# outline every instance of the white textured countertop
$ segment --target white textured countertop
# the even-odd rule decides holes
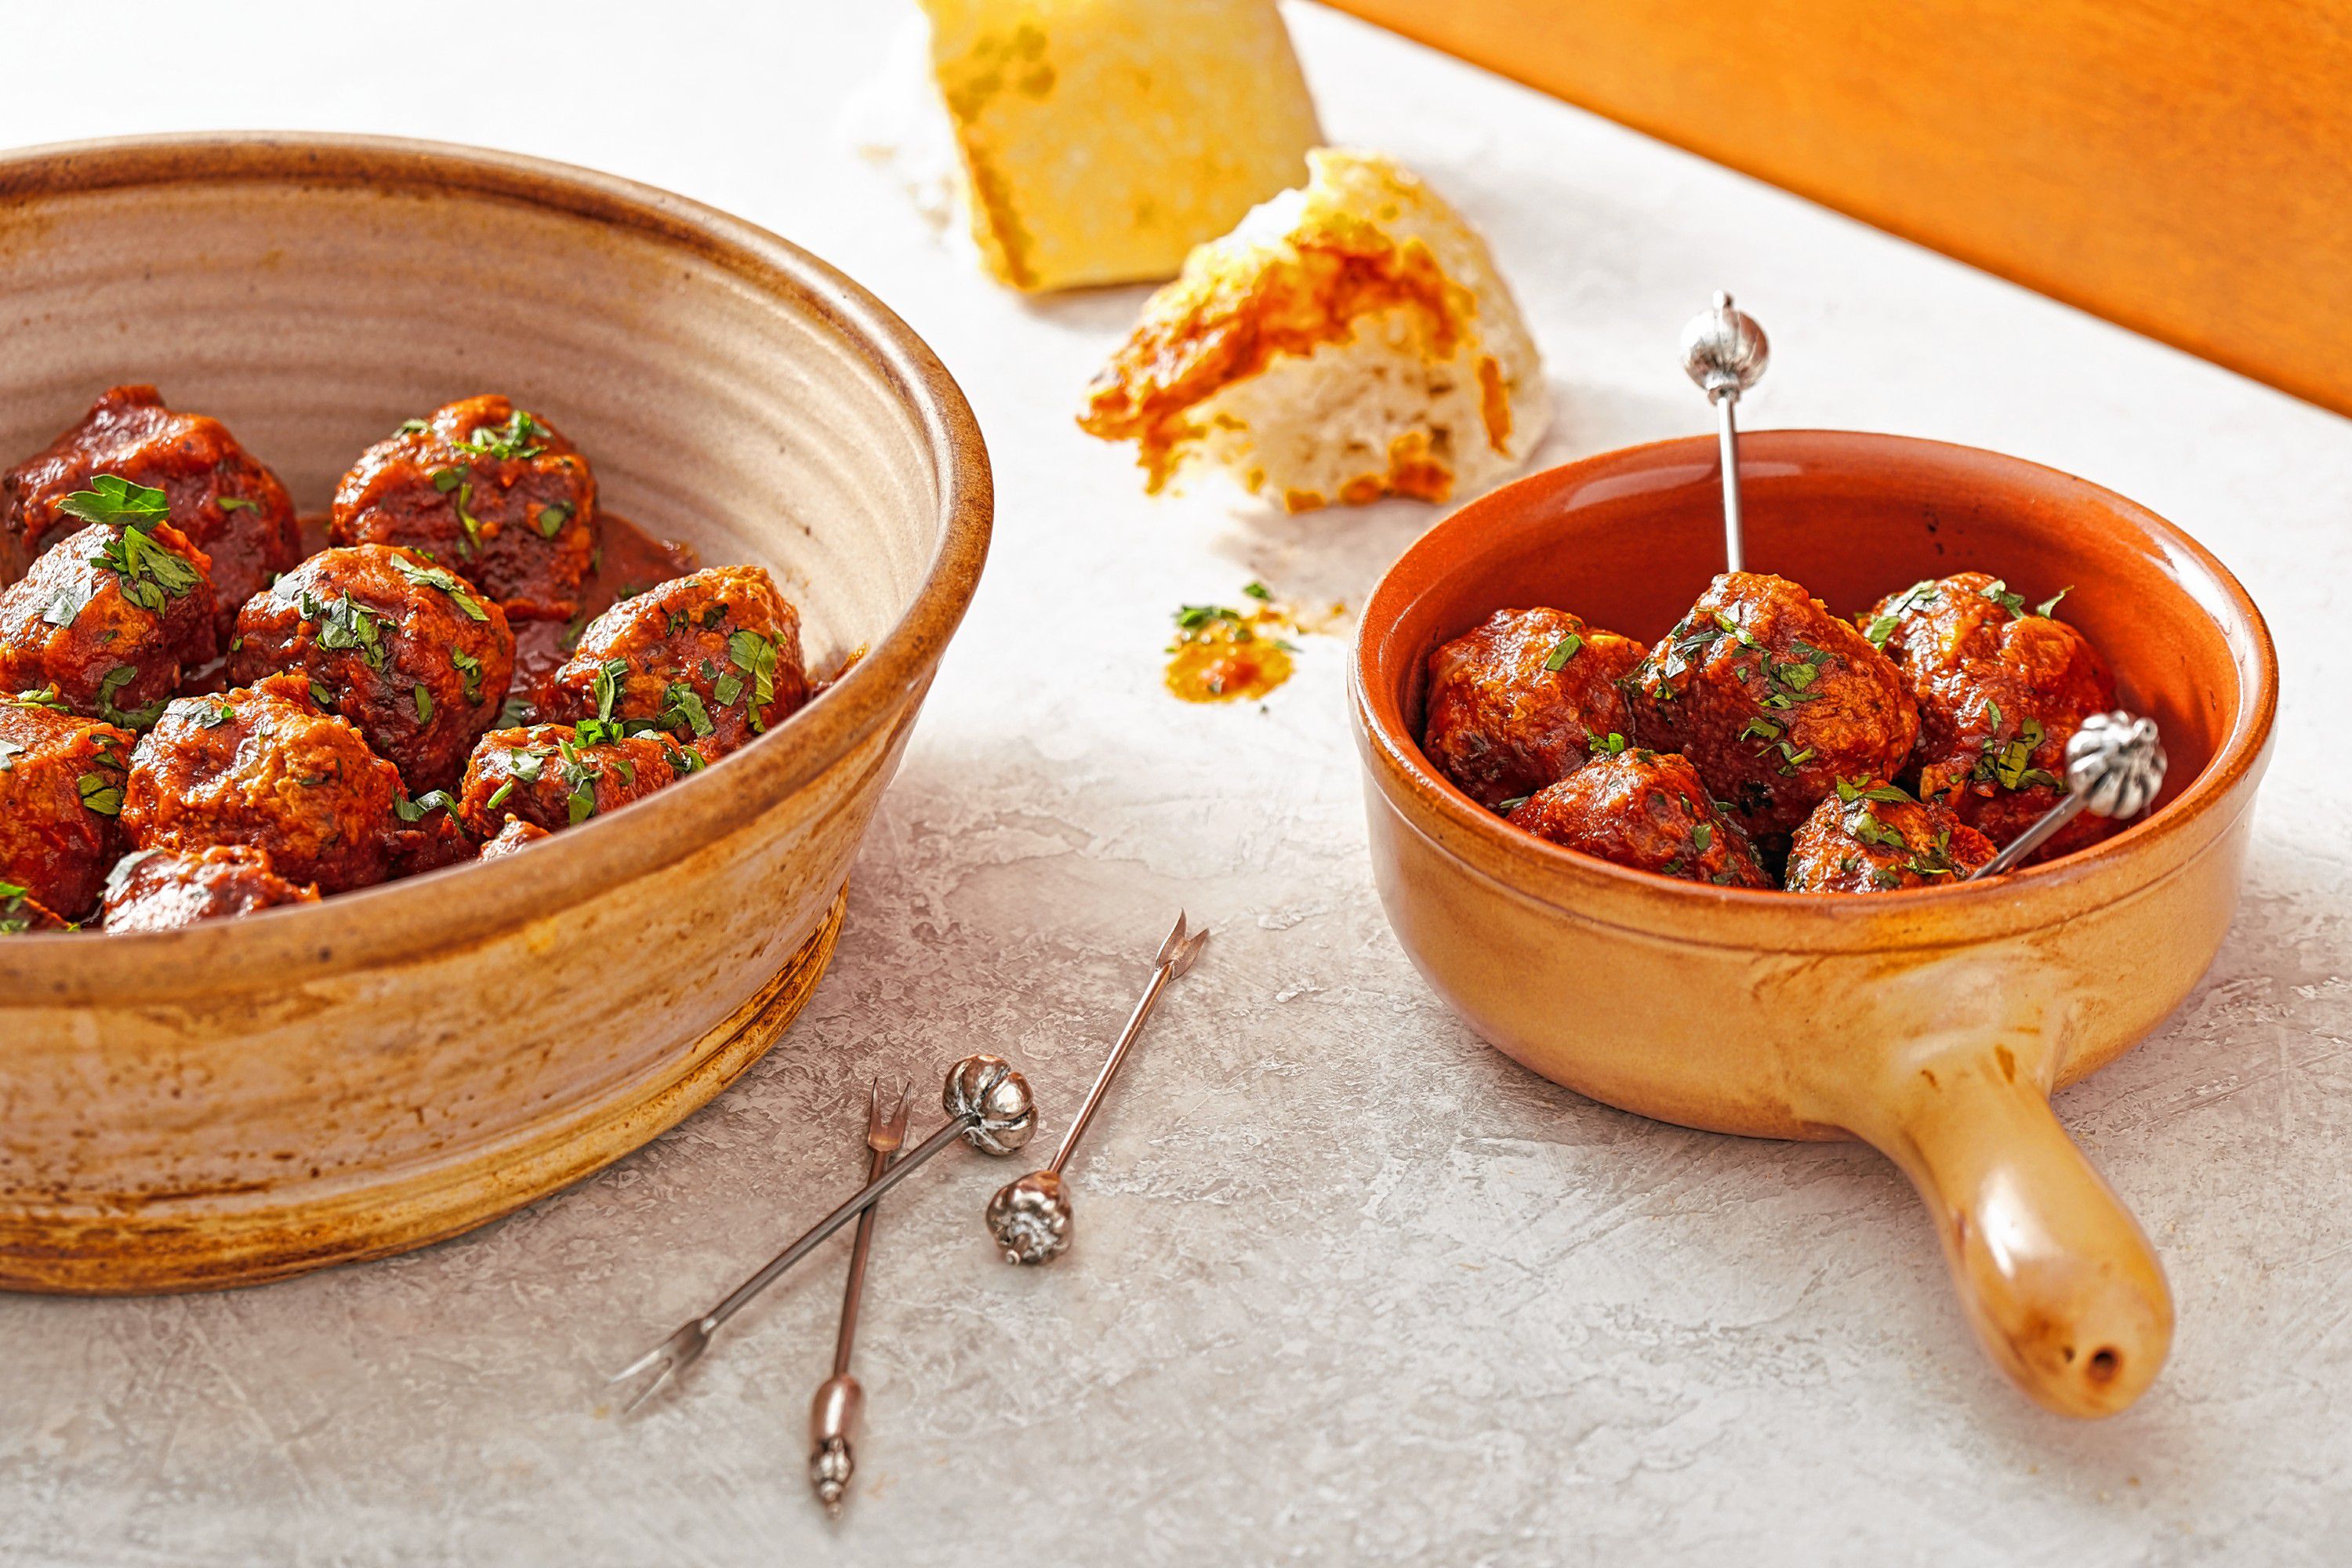
[[[669,3],[528,11],[242,5],[209,21],[162,4],[11,6],[0,144],[199,127],[352,128],[483,142],[604,167],[723,205],[811,247],[872,287],[935,345],[976,404],[996,462],[1001,513],[990,572],[853,879],[849,926],[815,1002],[776,1050],[719,1101],[639,1155],[485,1232],[411,1257],[226,1295],[105,1302],[0,1298],[0,1562],[33,1563],[2339,1563],[2352,1548],[2352,802],[2344,692],[2352,687],[2352,428],[2342,420],[1329,13],[1291,16],[1331,138],[1381,145],[1427,174],[1487,231],[1545,348],[1561,416],[1542,461],[1707,427],[1672,337],[1710,288],[1727,285],[1769,326],[1777,353],[1748,422],[1880,428],[1997,447],[2106,482],[2182,523],[2242,576],[2277,635],[2287,701],[2238,924],[2205,986],[2137,1051],[2062,1098],[2059,1110],[2157,1240],[2179,1300],[2173,1362],[2140,1406],[2102,1426],[2044,1415],[2009,1390],[1971,1342],[1917,1201],[1867,1149],[1740,1142],[1639,1121],[1538,1081],[1481,1046],[1420,984],[1390,935],[1370,886],[1339,638],[1309,639],[1299,677],[1260,709],[1185,709],[1158,687],[1168,614],[1250,580],[1354,601],[1433,512],[1408,502],[1282,520],[1212,493],[1147,501],[1125,455],[1078,435],[1074,400],[1143,291],[1028,303],[993,289],[908,198],[906,168],[858,154],[898,5]],[[988,1047],[1020,1061],[1058,1116],[1075,1105],[1177,904],[1218,932],[1144,1043],[1078,1163],[1083,1238],[1053,1269],[1013,1271],[982,1245],[977,1210],[1006,1169],[949,1155],[885,1205],[860,1359],[869,1417],[849,1516],[828,1528],[803,1479],[807,1397],[826,1372],[843,1244],[743,1315],[669,1406],[635,1425],[592,1415],[592,1385],[801,1229],[856,1166],[865,1080]]]

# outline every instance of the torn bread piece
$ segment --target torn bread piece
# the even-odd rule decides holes
[[[1251,208],[1303,178],[1307,153],[1321,140],[1310,98],[1274,0],[923,0],[931,23],[932,67],[955,132],[965,176],[972,233],[991,273],[1020,290],[1170,279],[1194,245],[1225,232]]]
[[[1310,153],[1311,182],[1256,207],[1233,233],[1194,250],[1179,279],[1150,298],[1136,328],[1094,381],[1079,425],[1104,440],[1135,440],[1153,493],[1193,464],[1214,466],[1292,512],[1397,495],[1440,502],[1481,489],[1519,466],[1543,435],[1551,413],[1538,350],[1482,238],[1419,178],[1378,153],[1327,148]]]

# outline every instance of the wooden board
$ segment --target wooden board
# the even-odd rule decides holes
[[[2196,0],[1337,0],[1345,8],[1716,160],[2345,413],[2352,406],[2352,0],[2264,0],[2226,8]]]

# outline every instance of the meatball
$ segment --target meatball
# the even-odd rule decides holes
[[[1637,748],[1599,753],[1568,778],[1543,788],[1510,814],[1510,823],[1550,842],[1626,867],[1719,886],[1768,889],[1774,885],[1740,827],[1717,810],[1696,770],[1684,757]]]
[[[25,889],[40,903],[76,920],[95,908],[121,841],[118,818],[134,737],[121,728],[71,714],[30,697],[0,700],[0,883]]]
[[[1841,782],[1795,832],[1784,886],[1797,892],[1866,892],[1942,885],[1961,880],[1994,858],[1998,849],[1987,837],[1934,802],[1921,803],[1887,781]]]
[[[1636,672],[1632,701],[1634,732],[1643,744],[1684,754],[1734,817],[1753,837],[1789,833],[1843,779],[1886,777],[1899,771],[1916,737],[1919,719],[1901,674],[1880,650],[1795,584],[1776,576],[1741,573],[1717,575],[1692,609],[1645,658]]]
[[[60,917],[36,899],[21,885],[0,880],[0,935],[21,934],[38,931],[60,931],[77,929],[75,925]]]
[[[502,609],[459,577],[412,551],[386,544],[327,549],[307,559],[241,609],[228,665],[231,682],[242,685],[280,669],[309,676],[320,702],[354,724],[375,752],[398,766],[409,789],[423,792],[455,786],[476,741],[497,719],[513,675],[515,642]]]
[[[487,859],[510,855],[531,844],[551,837],[549,831],[534,824],[510,816],[507,819],[504,826],[481,847],[480,858]]]
[[[268,677],[248,688],[174,700],[134,751],[121,816],[123,830],[135,847],[192,851],[215,845],[244,844],[268,850],[278,875],[331,894],[382,881],[388,871],[401,784],[397,769],[372,753],[356,728],[315,702],[305,677],[289,673]]]
[[[219,845],[184,854],[160,849],[138,850],[123,858],[107,884],[103,927],[110,932],[170,930],[274,907],[318,901],[320,895],[314,886],[299,886],[276,874],[268,850],[243,845]]]
[[[329,531],[333,544],[390,543],[413,547],[457,571],[500,603],[510,618],[567,620],[578,613],[580,592],[595,552],[595,485],[588,464],[573,446],[545,422],[499,395],[481,395],[448,405],[368,448],[338,485]]]
[[[100,475],[163,492],[172,525],[210,558],[216,637],[226,639],[238,605],[301,558],[302,547],[294,508],[279,479],[249,454],[216,419],[169,410],[152,385],[124,385],[104,392],[79,423],[42,453],[0,477],[0,581],[14,580],[57,533],[87,515],[68,504],[74,493],[90,491]]]
[[[2064,747],[2086,716],[2116,706],[2115,679],[2103,657],[2076,628],[2051,617],[2055,597],[2034,613],[2000,580],[1973,572],[1918,584],[1884,601],[1864,621],[1869,640],[1881,643],[1909,682],[1922,721],[1910,773],[1922,797],[1938,800],[1998,846],[2006,845],[2064,796]],[[2122,823],[2085,812],[2031,857],[2035,863],[2085,847],[2118,830]]]
[[[478,858],[479,850],[473,837],[466,832],[457,816],[457,801],[446,790],[436,789],[415,799],[395,801],[394,811],[398,822],[393,833],[389,878],[395,880]]]
[[[217,645],[209,558],[168,523],[119,525],[94,522],[43,552],[26,575],[0,593],[0,691],[55,688],[60,700],[78,712],[131,728],[145,728],[190,672],[211,661]]]
[[[571,658],[556,671],[551,687],[552,713],[561,720],[622,720],[629,728],[657,727],[714,761],[789,716],[806,701],[809,690],[800,644],[798,614],[761,566],[720,566],[675,578],[613,605],[585,628]]]
[[[1497,610],[1484,625],[1434,650],[1430,657],[1423,749],[1433,763],[1468,795],[1490,808],[1530,795],[1582,766],[1591,750],[1633,730],[1620,682],[1644,656],[1642,645],[1618,634],[1596,629],[1564,610]]]
[[[658,734],[618,735],[588,742],[571,725],[542,724],[490,732],[477,747],[466,774],[458,811],[463,826],[478,839],[495,837],[509,816],[552,832],[635,802],[702,765],[699,756]]]

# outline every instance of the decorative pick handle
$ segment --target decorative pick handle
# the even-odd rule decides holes
[[[818,1390],[812,1403],[810,1479],[815,1496],[830,1515],[837,1517],[856,1466],[854,1440],[863,1404],[862,1386],[849,1371],[878,1205],[862,1211],[856,1221],[831,1376]],[[887,1173],[903,1142],[910,1089],[904,1083],[894,1100],[885,1096],[878,1078],[871,1089],[866,1145],[869,1152],[866,1178],[869,1184]]]
[[[1129,1049],[1139,1034],[1166,984],[1188,972],[1210,933],[1205,931],[1187,938],[1186,916],[1181,910],[1160,950],[1154,973],[1049,1167],[1024,1176],[1000,1190],[988,1204],[984,1217],[991,1234],[1010,1264],[1038,1264],[1058,1257],[1068,1246],[1075,1214],[1069,1188],[1061,1174]]]
[[[2067,742],[2065,773],[2069,795],[2035,822],[1969,879],[1978,879],[2011,870],[2083,811],[2110,818],[2129,818],[2151,806],[2162,786],[2168,763],[2154,721],[2118,710],[2089,715]]]
[[[1739,396],[1759,381],[1769,363],[1768,336],[1752,317],[1735,309],[1730,293],[1717,291],[1712,308],[1693,318],[1683,330],[1681,342],[1684,368],[1718,410],[1720,458],[1725,520],[1727,571],[1744,571],[1743,529],[1740,507],[1736,408]]]

